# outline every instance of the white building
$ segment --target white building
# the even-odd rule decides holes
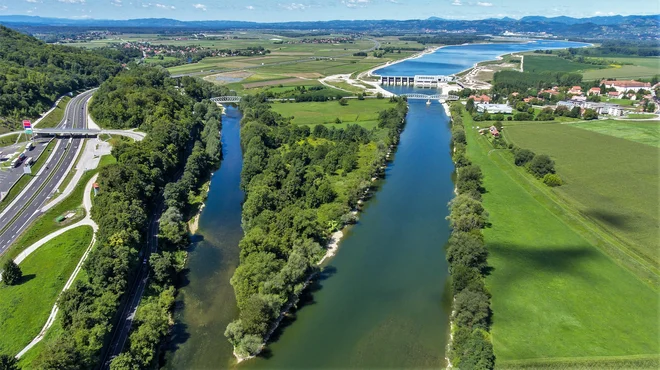
[[[506,104],[491,104],[477,103],[476,106],[477,112],[482,113],[487,112],[490,114],[496,114],[500,113],[505,114],[512,114],[514,109]]]
[[[613,88],[618,92],[622,93],[627,91],[632,90],[636,92],[640,90],[651,90],[651,84],[646,82],[642,82],[631,80],[623,80],[619,81],[607,80],[602,80],[601,83],[603,85],[608,89]]]
[[[444,83],[448,82],[453,81],[453,78],[449,76],[435,75],[436,76],[426,75],[416,75],[414,78],[414,87],[431,88],[437,88],[440,83]]]

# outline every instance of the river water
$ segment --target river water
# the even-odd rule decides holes
[[[449,331],[450,297],[447,267],[443,248],[449,235],[447,204],[453,196],[449,120],[440,104],[425,105],[425,101],[411,101],[406,126],[393,162],[387,167],[385,180],[379,182],[380,190],[367,203],[358,224],[352,227],[342,241],[339,251],[302,299],[302,305],[276,333],[263,356],[243,363],[238,367],[259,369],[312,368],[437,368],[443,366]],[[238,262],[238,243],[242,235],[240,227],[242,193],[239,188],[241,164],[239,133],[240,113],[230,107],[223,121],[223,160],[220,170],[213,175],[208,199],[200,220],[199,236],[204,239],[195,243],[189,256],[189,281],[181,291],[173,340],[166,355],[166,367],[174,369],[211,369],[236,367],[230,346],[223,335],[226,325],[238,315],[229,280]],[[487,44],[447,47],[425,56],[386,67],[376,72],[383,75],[452,74],[502,54],[527,50],[584,46],[576,43],[543,41],[524,44]],[[392,92],[431,92],[405,87],[389,87]]]

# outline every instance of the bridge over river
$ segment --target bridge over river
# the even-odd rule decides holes
[[[454,101],[459,99],[459,97],[455,95],[443,94],[432,94],[410,93],[398,95],[399,96],[405,97],[409,100],[435,100],[450,101]],[[213,102],[217,104],[230,103],[237,103],[241,101],[241,96],[221,96],[209,99]],[[295,101],[295,98],[286,98],[282,99],[268,99],[269,102],[282,101]],[[354,96],[352,97],[345,97],[348,99],[354,99],[358,98]],[[365,96],[365,98],[377,98],[374,96]]]

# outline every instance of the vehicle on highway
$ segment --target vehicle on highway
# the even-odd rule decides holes
[[[32,141],[31,141],[26,145],[25,150],[26,152],[31,150],[34,149],[34,145]]]
[[[34,163],[34,159],[32,157],[28,157],[24,162],[24,166],[30,166]]]
[[[25,153],[21,153],[20,155],[11,162],[11,166],[14,168],[18,167],[26,158],[26,157]]]

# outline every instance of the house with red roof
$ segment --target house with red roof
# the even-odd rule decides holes
[[[651,89],[651,84],[647,82],[641,82],[633,80],[602,80],[600,85],[604,85],[608,89],[613,88],[619,92],[623,92],[631,90],[636,91],[643,90],[647,90]]]
[[[491,100],[491,98],[484,94],[480,96],[477,96],[473,95],[469,97],[469,99],[473,99],[475,104],[476,103],[490,104]]]
[[[599,87],[593,87],[588,91],[588,95],[600,96],[601,95],[600,93],[601,91]]]

